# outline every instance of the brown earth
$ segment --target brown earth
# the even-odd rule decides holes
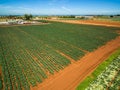
[[[115,31],[119,34],[120,34],[120,30]]]
[[[62,69],[59,73],[55,73],[55,74],[51,76],[42,83],[35,87],[31,87],[31,90],[75,90],[75,89],[79,84],[81,82],[94,71],[97,67],[101,63],[117,49],[120,48],[120,36],[115,39],[109,42],[105,45],[101,47],[94,51],[95,52],[88,53],[82,58],[78,61],[71,64],[63,70]]]
[[[107,21],[97,20],[51,20],[50,18],[50,22],[51,21],[63,22],[68,23],[78,24],[82,24],[95,25],[103,26],[114,27],[120,27],[120,22],[111,21]]]

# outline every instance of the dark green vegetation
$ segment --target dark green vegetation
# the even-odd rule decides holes
[[[0,90],[3,88],[2,76],[0,74]]]
[[[80,84],[76,89],[77,90],[85,90],[92,82],[96,80],[101,73],[106,74],[104,73],[106,72],[103,73],[103,72],[106,68],[107,67],[109,66],[109,68],[112,62],[114,66],[112,67],[118,66],[113,63],[116,62],[118,58],[118,55],[120,58],[120,49],[118,50],[115,52],[106,60],[90,75],[92,76],[89,76],[81,83]],[[117,76],[115,78],[113,82],[112,80],[113,85],[115,85],[119,86],[120,84],[118,80],[118,78],[120,78],[119,72],[120,74],[119,68],[116,68],[116,69],[118,72]],[[120,64],[119,59],[117,63],[119,67]],[[106,75],[109,76],[109,72],[107,70]],[[113,89],[118,90],[116,89],[111,87],[112,89],[108,88],[111,90],[115,90]],[[101,85],[105,83],[106,82],[102,82]],[[105,80],[107,77],[104,77]],[[106,87],[105,84],[104,86]],[[99,79],[98,81],[100,81]],[[99,83],[98,85],[100,85]],[[102,90],[101,88],[100,90]],[[111,69],[112,71],[112,68]],[[97,85],[97,82],[96,83]]]
[[[29,15],[30,14],[25,14],[24,16],[25,20],[29,20],[32,19],[33,16],[31,14]]]
[[[52,23],[47,25],[33,26],[22,26],[4,27],[0,27],[0,61],[2,68],[3,88],[5,90],[20,90],[23,88],[26,90],[30,90],[30,85],[34,86],[40,83],[50,75],[55,73],[69,65],[72,62],[66,58],[63,54],[64,54],[70,57],[75,60],[79,60],[80,58],[81,57],[85,55],[86,51],[91,52],[112,39],[119,35],[115,32],[115,30],[119,30],[119,28],[113,28],[96,26],[84,25],[67,24],[63,23],[56,23],[52,22]]]
[[[1,65],[1,62],[0,65],[0,90],[3,88],[3,84],[2,77]]]

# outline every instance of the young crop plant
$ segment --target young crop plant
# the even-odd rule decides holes
[[[120,80],[120,54],[117,58],[116,57],[114,61],[113,59],[113,62],[107,67],[106,68],[97,78],[97,79],[92,82],[85,90],[104,90],[108,89],[109,90],[114,90],[112,89],[117,90],[119,90],[120,86],[120,82],[119,84]]]

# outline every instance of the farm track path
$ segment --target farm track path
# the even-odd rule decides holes
[[[31,87],[31,90],[75,90],[75,89],[79,84],[81,82],[95,70],[99,65],[101,63],[117,49],[120,48],[120,36],[116,38],[117,39],[112,40],[105,45],[90,53],[88,53],[83,57],[79,60],[78,61],[71,64],[63,70],[59,71],[59,73],[56,73],[47,79],[42,83],[35,87]]]
[[[82,24],[93,25],[103,26],[112,27],[120,27],[120,22],[109,21],[105,21],[95,20],[53,20],[49,19],[49,21],[63,22],[66,23],[78,24]]]

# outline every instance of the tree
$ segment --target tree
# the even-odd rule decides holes
[[[110,18],[113,18],[115,16],[111,15],[110,14]]]
[[[14,15],[10,15],[6,17],[9,19],[15,19],[17,17]]]
[[[115,15],[118,16],[120,16],[120,14]]]
[[[32,19],[33,16],[30,14],[25,14],[24,16],[25,20],[29,20]]]

